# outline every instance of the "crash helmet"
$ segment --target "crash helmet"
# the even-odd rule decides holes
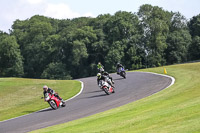
[[[48,88],[47,84],[46,86],[45,84],[43,87],[43,90],[47,90]]]
[[[100,80],[101,77],[101,73],[98,73],[97,76]]]

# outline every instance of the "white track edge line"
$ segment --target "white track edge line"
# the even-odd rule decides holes
[[[137,71],[138,72],[144,73],[148,73],[156,75],[158,75],[166,77],[171,78],[172,81],[170,85],[163,89],[166,89],[173,85],[175,82],[175,78],[171,76],[162,74],[155,73],[151,72],[147,72]]]
[[[69,99],[65,100],[65,102],[69,101],[76,97],[82,93],[84,87],[84,83],[82,81],[78,80],[77,81],[81,82],[81,89],[78,94],[77,94]],[[20,116],[13,118],[2,121],[0,121],[0,123],[4,122],[15,119],[22,117],[27,116],[31,114],[33,114],[31,113],[29,114],[28,114]],[[35,112],[32,112],[35,113],[36,113],[47,109],[51,107],[46,108]]]

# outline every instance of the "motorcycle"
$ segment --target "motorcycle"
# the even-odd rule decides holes
[[[103,73],[104,72],[104,68],[102,67],[98,69],[99,74],[100,73]]]
[[[59,108],[61,105],[61,107],[65,107],[65,102],[63,102],[52,94],[50,93],[46,93],[44,97],[44,100],[49,103],[49,105],[53,108],[51,109],[55,109],[55,110]]]
[[[118,71],[118,74],[124,78],[126,79],[126,73],[123,67],[120,67]]]
[[[100,86],[100,88],[108,95],[112,94],[110,93],[115,93],[114,88],[115,87],[113,87],[107,82],[103,80],[100,80],[100,84],[99,82]]]

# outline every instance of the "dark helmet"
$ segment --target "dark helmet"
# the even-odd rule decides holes
[[[104,75],[109,75],[109,73],[105,71],[104,70]]]

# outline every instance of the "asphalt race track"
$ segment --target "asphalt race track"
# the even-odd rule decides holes
[[[95,114],[99,112],[105,111],[137,100],[146,97],[155,93],[167,87],[171,84],[172,80],[171,78],[153,74],[152,73],[134,72],[127,72],[127,79],[123,79],[123,78],[116,74],[111,74],[115,82],[115,93],[110,95],[106,95],[104,91],[100,90],[100,89],[97,85],[96,77],[78,79],[84,83],[84,88],[81,94],[73,99],[66,102],[66,107],[60,108],[57,110],[53,110],[50,108],[33,113],[20,117],[0,122],[0,133],[21,133],[30,131],[50,126],[71,121],[77,119],[81,118]],[[48,103],[43,103],[46,104]]]

